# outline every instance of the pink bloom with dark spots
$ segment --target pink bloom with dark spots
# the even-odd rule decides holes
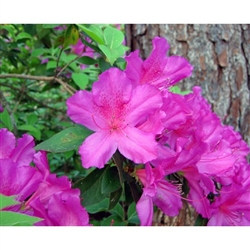
[[[74,122],[81,124],[96,132],[86,138],[79,150],[84,168],[94,167],[103,168],[105,163],[110,159],[117,149],[126,157],[136,163],[145,163],[157,157],[157,143],[155,139],[155,131],[151,132],[140,128],[144,122],[150,122],[148,117],[159,111],[162,105],[162,99],[161,92],[153,86],[147,85],[139,85],[134,87],[124,72],[116,68],[111,68],[100,75],[99,80],[93,84],[92,93],[84,90],[79,91],[66,101],[68,107],[67,114]],[[155,123],[158,121],[150,121]],[[155,119],[162,119],[160,117]]]
[[[125,57],[125,59],[127,62],[127,66],[125,71],[131,81],[135,84],[150,84],[155,86],[160,89],[165,89],[175,84],[179,81],[191,75],[193,68],[185,58],[178,56],[173,56],[167,57],[166,54],[170,47],[167,41],[163,38],[159,37],[155,37],[153,40],[153,49],[149,57],[144,61],[139,57],[139,51],[132,52],[129,56]]]

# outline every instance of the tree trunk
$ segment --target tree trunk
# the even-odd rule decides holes
[[[177,84],[184,90],[189,90],[196,85],[201,85],[203,95],[209,102],[212,106],[213,111],[217,113],[222,120],[224,124],[233,126],[235,130],[240,132],[245,140],[250,146],[250,24],[243,25],[237,24],[224,24],[220,25],[214,24],[207,25],[191,24],[146,24],[137,24],[135,25],[126,25],[127,40],[127,44],[133,51],[139,48],[141,57],[144,59],[150,54],[152,47],[152,39],[156,36],[160,36],[166,38],[171,46],[169,55],[179,55],[187,58],[194,67],[192,76]]]
[[[138,24],[134,25],[126,25],[126,41],[132,52],[138,48],[140,51],[140,56],[144,59],[150,54],[152,47],[152,39],[156,36],[166,37],[171,47],[168,55],[179,55],[185,57],[193,65],[194,69],[191,77],[184,80],[177,84],[183,90],[191,90],[193,86],[197,85],[201,86],[203,95],[210,103],[214,112],[216,112],[225,124],[233,126],[236,131],[240,132],[244,140],[250,145],[250,25],[246,24],[242,25],[238,24],[211,24],[207,25],[191,24]],[[162,217],[162,213],[159,210],[154,217],[154,225],[192,225],[197,214],[186,204],[176,218]],[[191,216],[186,209],[192,212]]]

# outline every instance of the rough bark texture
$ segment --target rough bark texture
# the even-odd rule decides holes
[[[233,126],[235,130],[240,132],[245,141],[250,145],[250,24],[239,24],[171,24],[137,24],[135,25],[126,25],[127,44],[133,51],[139,48],[141,57],[144,59],[150,54],[152,47],[152,39],[156,36],[160,36],[166,38],[171,46],[169,55],[179,55],[187,58],[194,67],[192,76],[177,84],[184,90],[191,90],[193,86],[198,85],[202,87],[203,95],[210,103],[214,112],[216,112],[225,124]],[[186,203],[178,216],[174,218],[163,216],[159,210],[154,217],[154,225],[194,225],[194,221],[197,215]]]
[[[196,24],[146,24],[126,25],[127,39],[127,45],[131,48],[131,52],[139,48],[141,57],[145,59],[150,54],[152,47],[152,39],[156,36],[160,36],[166,38],[171,46],[169,55],[179,55],[187,58],[194,67],[192,76],[182,81],[178,84],[183,90],[190,89],[196,85],[200,85],[203,91],[203,95],[209,102],[212,106],[214,112],[218,114],[225,124],[233,126],[235,130],[240,132],[250,146],[250,25],[246,24],[242,25],[238,24],[213,24],[209,25],[203,24],[202,25]]]

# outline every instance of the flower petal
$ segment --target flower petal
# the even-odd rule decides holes
[[[77,91],[74,95],[67,99],[66,103],[68,108],[67,110],[67,114],[70,118],[72,120],[76,123],[77,123],[81,124],[94,131],[96,131],[100,130],[100,127],[103,123],[104,122],[97,117],[96,116],[96,112],[94,108],[93,101],[92,93],[88,92],[84,90]],[[92,117],[94,116],[95,118]]]
[[[5,128],[1,129],[0,130],[0,140],[1,144],[0,151],[0,159],[10,158],[9,157],[12,151],[15,147],[16,140],[14,134],[9,131]]]
[[[139,85],[134,89],[129,106],[130,110],[127,115],[126,122],[131,125],[135,125],[140,123],[146,121],[148,115],[153,114],[159,109],[160,109],[163,104],[162,96],[160,91],[156,88],[154,86],[148,85]]]
[[[140,83],[141,73],[142,75],[142,66],[143,62],[141,58],[139,56],[139,50],[132,52],[129,56],[125,57],[126,62],[127,60],[127,65],[125,71],[125,72],[128,77],[132,82],[132,83],[136,85]]]
[[[18,165],[29,165],[33,159],[33,157],[35,153],[34,147],[35,145],[34,138],[31,136],[27,134],[24,134],[22,137],[17,140],[17,144],[16,148],[12,151],[11,156],[12,160],[18,163]]]
[[[153,202],[151,197],[147,196],[143,193],[141,197],[137,203],[136,206],[137,213],[141,223],[141,226],[150,226],[152,225],[153,215]]]
[[[157,141],[156,143],[154,134],[146,133],[136,128],[132,127],[125,127],[127,128],[123,129],[124,134],[122,134],[123,138],[119,140],[118,145],[118,149],[124,156],[133,161],[136,163],[145,163],[156,158],[157,156]]]
[[[112,156],[115,152],[117,148],[117,143],[114,138],[110,132],[111,131],[100,131],[102,132],[97,132],[87,137],[79,149],[79,153],[81,156],[82,164],[84,168],[94,167],[103,168],[105,163],[109,162],[108,161]]]

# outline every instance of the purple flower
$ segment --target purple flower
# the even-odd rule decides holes
[[[71,52],[77,55],[82,56],[94,57],[94,50],[91,48],[83,44],[81,38],[79,38],[77,44],[73,45],[71,45]],[[87,39],[88,42],[90,42],[90,39]]]
[[[245,186],[236,184],[232,184],[224,187],[220,190],[220,195],[211,205],[211,216],[208,222],[208,226],[250,226],[250,189],[249,184]]]
[[[68,190],[57,192],[51,195],[48,201],[45,205],[41,202],[39,198],[34,200],[30,205],[34,211],[33,215],[39,217],[44,219],[34,225],[41,226],[89,226],[89,217],[87,212],[83,206],[81,205],[79,197],[79,193],[72,189],[68,189]]]
[[[193,68],[185,58],[179,56],[175,56],[167,57],[166,54],[170,47],[170,46],[164,38],[156,37],[153,40],[153,49],[149,57],[144,61],[139,57],[139,51],[132,52],[129,56],[125,57],[125,59],[127,62],[127,66],[125,71],[131,81],[135,84],[150,84],[155,86],[160,89],[168,88],[183,79],[190,76],[192,72]]]
[[[93,84],[92,93],[84,90],[79,91],[66,101],[68,107],[67,114],[74,122],[81,124],[96,132],[91,135],[84,141],[79,150],[82,161],[82,165],[86,168],[94,166],[101,168],[108,162],[117,149],[126,157],[136,163],[145,163],[157,157],[157,143],[155,139],[155,134],[156,130],[149,132],[145,129],[139,129],[143,124],[152,122],[157,123],[159,118],[155,117],[155,120],[149,119],[149,116],[158,112],[162,105],[162,101],[161,92],[155,87],[148,85],[139,85],[134,87],[124,72],[116,68],[111,68],[100,75],[99,80]],[[151,127],[148,123],[146,127]]]
[[[166,215],[173,216],[177,215],[182,205],[180,193],[181,192],[177,190],[177,186],[175,186],[164,179],[165,175],[164,171],[161,167],[152,169],[149,163],[145,164],[145,169],[141,169],[136,171],[136,175],[138,176],[144,187],[142,195],[140,199],[137,203],[136,208],[142,226],[149,226],[152,224],[153,214],[153,204],[160,208]]]
[[[0,140],[1,144],[0,151],[0,193],[8,196],[17,195],[17,201],[23,201],[31,195],[38,187],[42,179],[42,176],[38,170],[34,167],[29,166],[33,158],[35,152],[33,148],[34,146],[34,141],[32,136],[25,134],[20,138],[16,140],[14,134],[9,131],[6,128],[0,129]]]
[[[34,141],[32,137],[26,134],[23,135],[22,138],[16,139],[14,135],[6,129],[0,129],[0,139],[1,143],[0,154],[0,193],[7,196],[17,195],[16,201],[25,202],[24,207],[21,203],[14,206],[3,208],[3,210],[27,214],[37,216],[44,219],[36,224],[39,225],[52,225],[57,226],[61,225],[65,226],[70,225],[88,225],[89,218],[85,208],[81,206],[80,199],[80,190],[71,188],[71,183],[66,176],[57,178],[55,174],[50,173],[46,152],[42,151],[35,154],[34,148]],[[32,159],[36,166],[30,166]]]
[[[49,170],[49,166],[46,155],[46,152],[42,151],[36,154],[34,158],[34,162],[36,166],[39,170],[43,177],[43,179],[37,189],[34,193],[25,204],[25,209],[28,211],[32,211],[34,216],[40,217],[44,219],[35,225],[54,226],[87,226],[89,221],[88,213],[87,212],[80,202],[80,189],[71,189],[71,183],[66,176],[63,176],[58,178],[55,174],[51,174]]]

